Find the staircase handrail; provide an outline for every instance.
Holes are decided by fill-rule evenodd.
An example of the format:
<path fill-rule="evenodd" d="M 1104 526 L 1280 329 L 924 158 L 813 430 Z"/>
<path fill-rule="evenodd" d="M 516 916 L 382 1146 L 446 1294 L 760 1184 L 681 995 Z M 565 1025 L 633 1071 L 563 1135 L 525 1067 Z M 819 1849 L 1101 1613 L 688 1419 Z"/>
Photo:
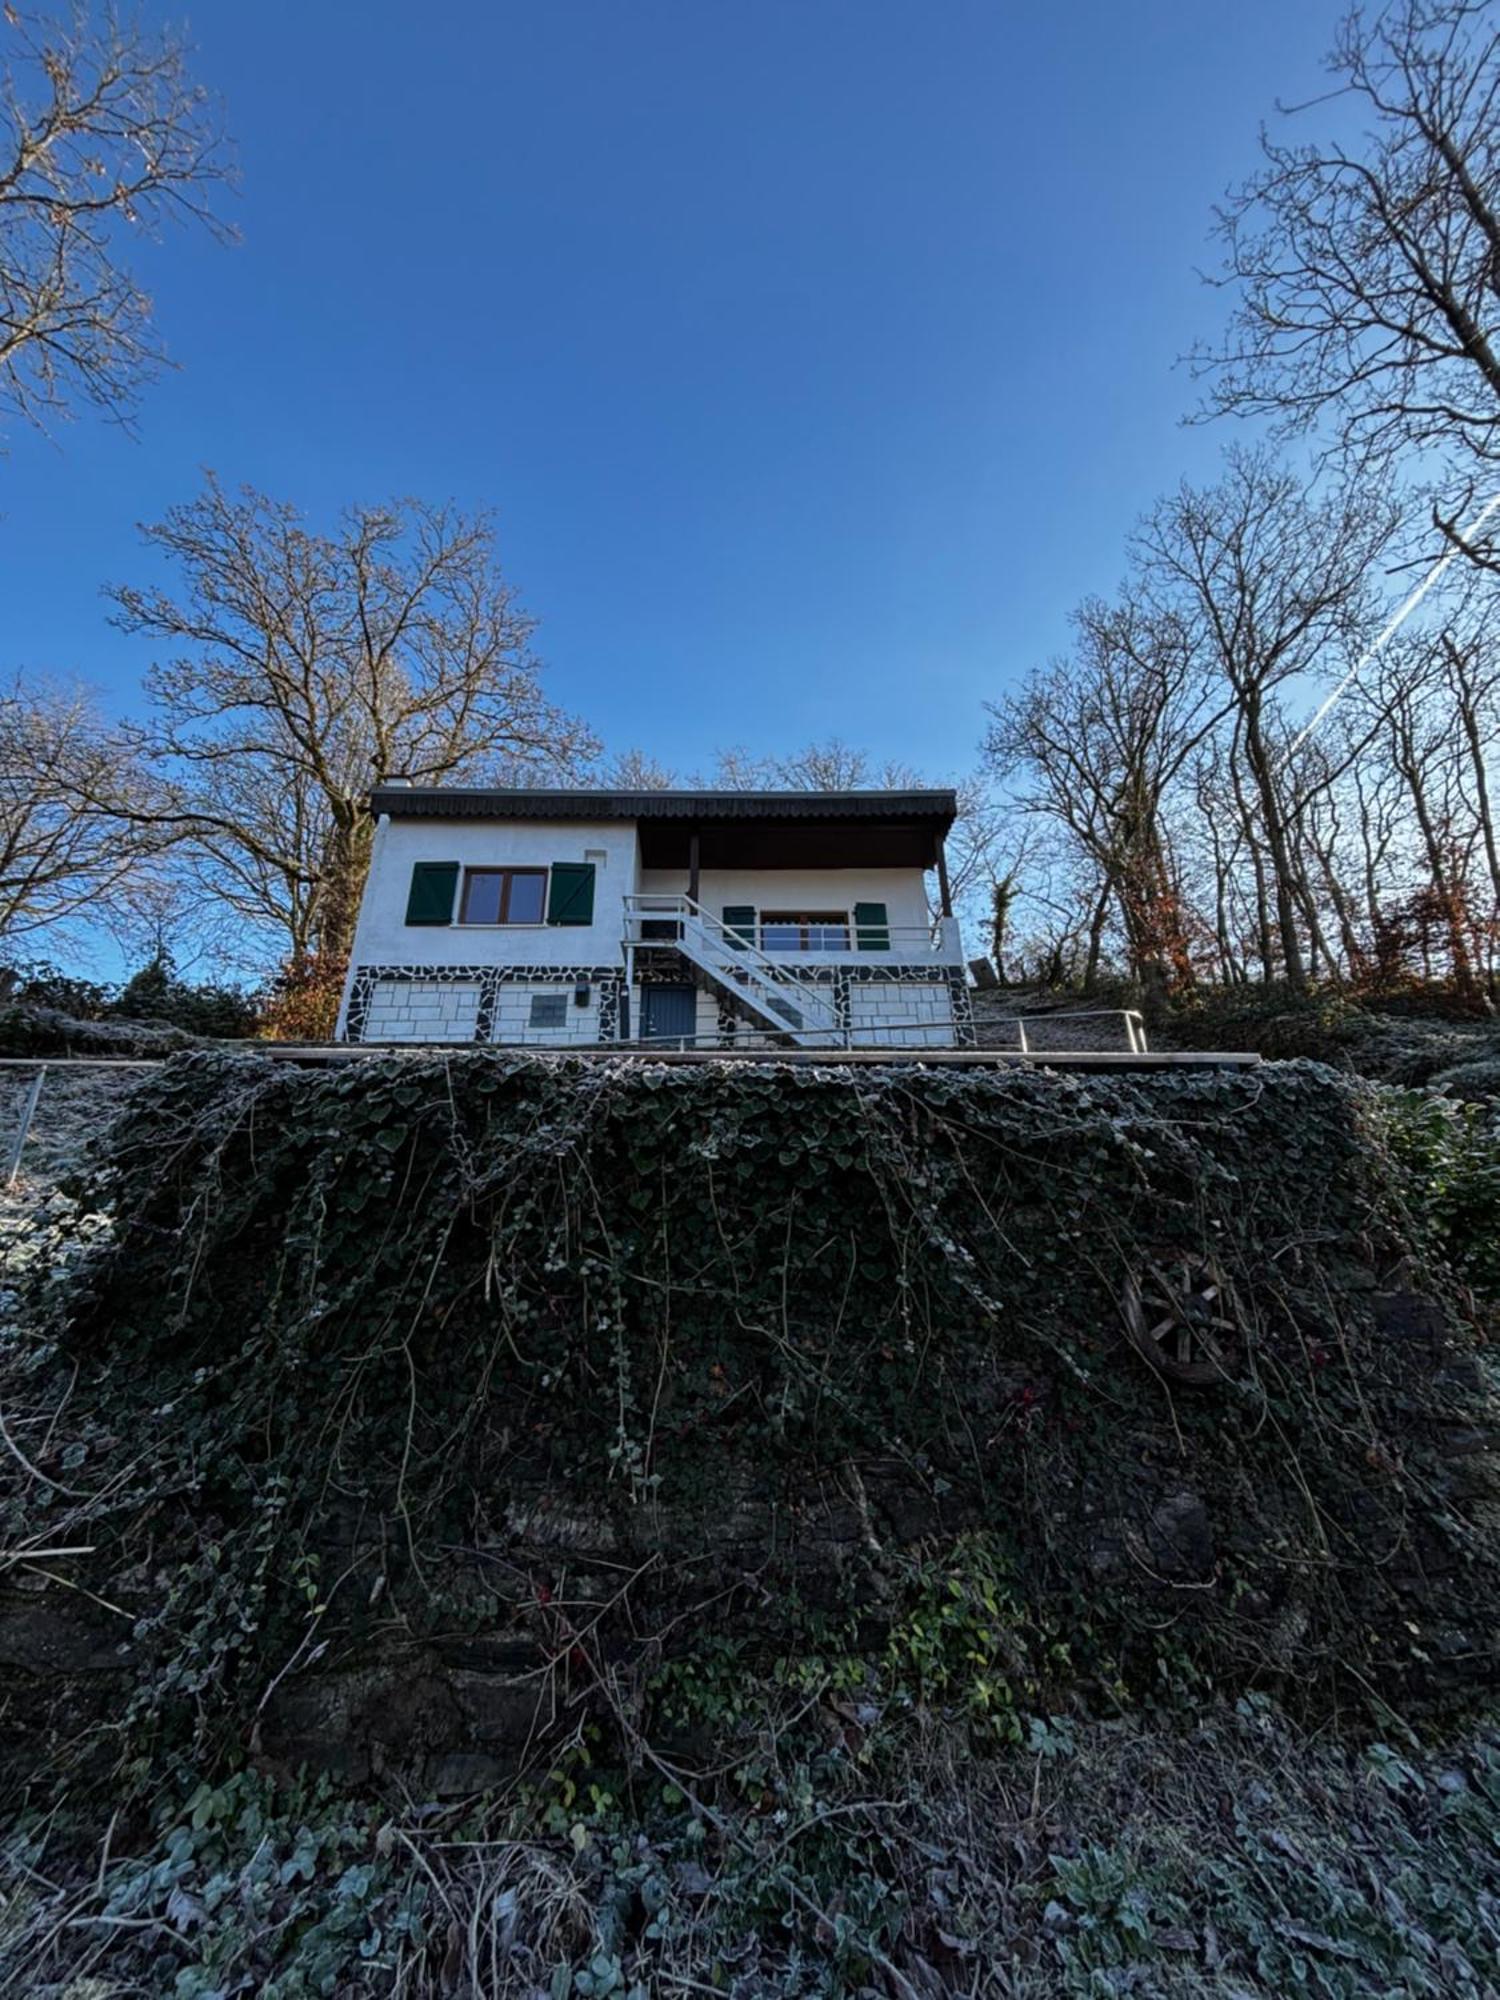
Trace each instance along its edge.
<path fill-rule="evenodd" d="M 821 982 L 801 977 L 797 969 L 770 958 L 754 942 L 724 924 L 721 919 L 685 894 L 670 892 L 635 892 L 623 898 L 628 913 L 640 919 L 648 914 L 663 915 L 686 914 L 699 922 L 730 957 L 730 965 L 755 971 L 765 984 L 785 990 L 789 986 L 800 994 L 812 994 L 820 1004 L 818 1011 L 837 1016 L 830 995 L 825 996 Z M 828 1028 L 812 1028 L 808 1032 L 836 1031 L 836 1017 Z M 633 937 L 631 943 L 651 942 Z"/>

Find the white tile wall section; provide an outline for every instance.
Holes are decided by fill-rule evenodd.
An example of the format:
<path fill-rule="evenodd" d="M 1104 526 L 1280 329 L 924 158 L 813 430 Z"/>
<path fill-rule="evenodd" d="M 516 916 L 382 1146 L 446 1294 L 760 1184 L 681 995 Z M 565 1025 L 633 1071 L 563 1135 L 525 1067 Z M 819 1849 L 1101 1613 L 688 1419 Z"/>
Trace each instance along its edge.
<path fill-rule="evenodd" d="M 392 977 L 373 983 L 362 1038 L 366 1042 L 473 1043 L 480 1015 L 481 989 L 477 980 Z M 591 980 L 586 1002 L 579 1006 L 573 981 L 550 981 L 543 977 L 502 982 L 495 990 L 488 1040 L 500 1046 L 575 1047 L 599 1044 L 601 1030 L 601 989 Z M 851 1033 L 854 1046 L 950 1046 L 955 1037 L 951 995 L 946 982 L 853 978 L 848 987 Z M 695 996 L 695 1032 L 701 1046 L 715 1047 L 720 1037 L 720 1004 L 715 994 L 700 989 Z M 563 1026 L 542 1028 L 531 1024 L 532 998 L 543 993 L 565 1001 Z M 739 1047 L 771 1047 L 762 1024 L 740 1019 L 734 1040 Z M 633 1032 L 640 1033 L 642 991 L 638 985 L 630 998 Z"/>
<path fill-rule="evenodd" d="M 573 985 L 505 983 L 498 989 L 491 1038 L 497 1045 L 574 1046 L 595 1043 L 599 1038 L 599 1001 L 597 989 L 591 985 L 588 1002 L 582 1006 L 576 1005 Z M 566 1024 L 560 1028 L 534 1028 L 530 1022 L 532 994 L 563 994 L 566 998 Z"/>
<path fill-rule="evenodd" d="M 388 979 L 374 983 L 362 1039 L 367 1042 L 473 1042 L 478 1019 L 481 990 L 477 982 Z M 586 1004 L 577 1004 L 574 985 L 523 984 L 502 984 L 496 996 L 491 1039 L 496 1045 L 575 1046 L 597 1043 L 600 1033 L 600 1011 L 598 989 L 592 986 Z M 531 1000 L 534 993 L 558 994 L 566 999 L 565 1024 L 560 1028 L 538 1028 L 531 1026 Z"/>
<path fill-rule="evenodd" d="M 473 1040 L 479 1010 L 480 988 L 477 982 L 384 980 L 376 982 L 371 995 L 364 1034 L 365 1041 L 466 1042 Z"/>
<path fill-rule="evenodd" d="M 946 985 L 892 982 L 854 982 L 850 989 L 850 1019 L 853 1038 L 858 1045 L 923 1046 L 947 1046 L 954 1040 L 951 996 Z"/>
<path fill-rule="evenodd" d="M 856 977 L 849 983 L 850 1015 L 853 1046 L 897 1046 L 950 1047 L 955 1041 L 952 1001 L 946 982 L 862 980 Z M 700 990 L 695 1001 L 695 1032 L 701 1046 L 712 1047 L 721 1044 L 719 1001 L 714 994 Z M 758 1018 L 737 1018 L 732 1045 L 742 1049 L 774 1049 L 777 1045 Z M 638 986 L 631 993 L 631 1017 L 634 1033 L 639 1033 L 643 990 Z"/>

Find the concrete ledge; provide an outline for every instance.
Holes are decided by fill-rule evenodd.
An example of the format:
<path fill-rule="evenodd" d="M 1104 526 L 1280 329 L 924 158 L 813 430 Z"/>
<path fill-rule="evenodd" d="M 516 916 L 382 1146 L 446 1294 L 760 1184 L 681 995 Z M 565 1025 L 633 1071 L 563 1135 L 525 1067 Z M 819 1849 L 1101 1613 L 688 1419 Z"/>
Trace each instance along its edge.
<path fill-rule="evenodd" d="M 757 1048 L 647 1051 L 634 1044 L 518 1044 L 402 1041 L 390 1042 L 290 1044 L 255 1041 L 215 1044 L 215 1051 L 307 1064 L 347 1062 L 376 1057 L 522 1054 L 541 1059 L 575 1058 L 670 1065 L 727 1063 L 863 1066 L 912 1065 L 966 1068 L 1024 1067 L 1059 1070 L 1130 1071 L 1255 1067 L 1264 1060 L 1258 1053 L 1221 1051 L 1079 1051 L 1032 1052 L 905 1047 L 828 1050 Z M 0 1069 L 155 1068 L 175 1057 L 141 1058 L 53 1055 L 0 1058 Z"/>
<path fill-rule="evenodd" d="M 676 1049 L 652 1051 L 629 1044 L 564 1046 L 540 1044 L 403 1043 L 385 1044 L 365 1042 L 358 1044 L 255 1044 L 254 1053 L 286 1061 L 312 1063 L 397 1055 L 453 1055 L 522 1054 L 541 1059 L 576 1058 L 668 1065 L 735 1064 L 889 1067 L 899 1065 L 979 1069 L 1019 1067 L 1060 1071 L 1138 1072 L 1177 1069 L 1251 1068 L 1263 1061 L 1257 1052 L 1173 1051 L 1134 1053 L 1122 1050 L 1032 1052 L 906 1047 L 820 1050 L 798 1049 Z"/>

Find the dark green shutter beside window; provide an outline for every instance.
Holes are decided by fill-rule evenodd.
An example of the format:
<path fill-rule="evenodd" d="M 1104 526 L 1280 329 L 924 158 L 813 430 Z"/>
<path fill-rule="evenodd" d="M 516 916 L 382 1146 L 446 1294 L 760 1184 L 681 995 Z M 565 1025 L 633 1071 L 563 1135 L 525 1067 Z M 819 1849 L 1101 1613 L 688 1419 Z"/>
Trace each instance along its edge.
<path fill-rule="evenodd" d="M 547 919 L 548 924 L 576 926 L 592 924 L 594 911 L 595 866 L 591 863 L 559 862 L 552 864 Z"/>
<path fill-rule="evenodd" d="M 887 906 L 883 903 L 856 903 L 854 910 L 857 949 L 868 951 L 886 951 L 891 950 Z"/>
<path fill-rule="evenodd" d="M 722 923 L 731 943 L 740 948 L 753 945 L 755 940 L 756 906 L 724 906 L 722 914 Z"/>
<path fill-rule="evenodd" d="M 413 868 L 405 919 L 406 926 L 451 924 L 460 865 L 455 862 L 418 862 Z"/>

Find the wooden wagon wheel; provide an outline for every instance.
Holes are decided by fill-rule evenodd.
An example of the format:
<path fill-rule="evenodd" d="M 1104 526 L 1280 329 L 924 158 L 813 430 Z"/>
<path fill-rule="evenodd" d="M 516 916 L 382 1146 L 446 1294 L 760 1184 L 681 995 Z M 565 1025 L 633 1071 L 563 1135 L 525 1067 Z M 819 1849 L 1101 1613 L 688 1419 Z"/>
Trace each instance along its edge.
<path fill-rule="evenodd" d="M 1127 1276 L 1122 1303 L 1126 1329 L 1131 1342 L 1157 1372 L 1169 1380 L 1188 1386 L 1206 1386 L 1224 1380 L 1233 1372 L 1242 1323 L 1232 1294 L 1213 1260 L 1199 1254 L 1175 1251 L 1149 1258 L 1142 1269 Z"/>

